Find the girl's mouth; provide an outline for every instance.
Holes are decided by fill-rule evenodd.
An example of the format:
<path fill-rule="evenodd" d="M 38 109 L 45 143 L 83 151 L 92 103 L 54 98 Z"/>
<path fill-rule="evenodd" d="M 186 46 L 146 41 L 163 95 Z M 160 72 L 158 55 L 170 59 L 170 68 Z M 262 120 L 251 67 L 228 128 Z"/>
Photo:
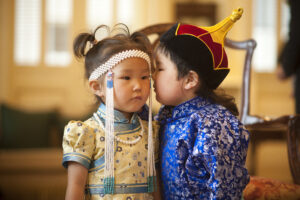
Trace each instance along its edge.
<path fill-rule="evenodd" d="M 132 99 L 136 100 L 142 100 L 142 97 L 141 96 L 137 96 Z"/>

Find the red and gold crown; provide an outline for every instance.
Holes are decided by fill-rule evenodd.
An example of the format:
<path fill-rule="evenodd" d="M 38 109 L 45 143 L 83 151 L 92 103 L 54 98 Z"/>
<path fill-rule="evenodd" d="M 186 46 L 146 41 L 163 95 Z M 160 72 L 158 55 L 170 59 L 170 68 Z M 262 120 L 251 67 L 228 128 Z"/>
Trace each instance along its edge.
<path fill-rule="evenodd" d="M 238 8 L 232 12 L 232 14 L 217 24 L 213 26 L 209 27 L 200 27 L 192 25 L 187 24 L 183 24 L 177 23 L 172 27 L 160 38 L 160 42 L 164 44 L 166 48 L 174 52 L 178 56 L 184 60 L 190 65 L 199 67 L 202 74 L 208 86 L 213 89 L 217 88 L 227 75 L 229 71 L 227 56 L 224 47 L 224 41 L 226 36 L 228 32 L 236 21 L 240 18 L 243 12 L 243 8 Z"/>

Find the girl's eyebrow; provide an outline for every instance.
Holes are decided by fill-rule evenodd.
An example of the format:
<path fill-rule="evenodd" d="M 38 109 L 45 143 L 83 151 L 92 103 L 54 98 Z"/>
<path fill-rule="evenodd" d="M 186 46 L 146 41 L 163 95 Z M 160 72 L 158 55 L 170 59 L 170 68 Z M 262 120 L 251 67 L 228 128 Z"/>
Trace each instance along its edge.
<path fill-rule="evenodd" d="M 128 72 L 132 72 L 134 70 L 130 69 L 121 69 L 120 72 L 124 73 Z"/>
<path fill-rule="evenodd" d="M 121 69 L 120 72 L 135 72 L 135 70 L 128 68 L 126 69 Z M 149 70 L 149 68 L 145 68 L 141 71 L 144 72 L 148 72 Z"/>
<path fill-rule="evenodd" d="M 149 72 L 151 70 L 149 68 L 145 68 L 142 72 Z"/>

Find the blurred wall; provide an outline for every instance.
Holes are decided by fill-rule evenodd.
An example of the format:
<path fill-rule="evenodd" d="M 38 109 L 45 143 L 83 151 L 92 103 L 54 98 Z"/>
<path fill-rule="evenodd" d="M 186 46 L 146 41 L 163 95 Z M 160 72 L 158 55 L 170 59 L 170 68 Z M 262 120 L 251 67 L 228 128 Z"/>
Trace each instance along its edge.
<path fill-rule="evenodd" d="M 69 67 L 63 68 L 47 67 L 42 64 L 36 68 L 15 66 L 13 61 L 14 27 L 14 1 L 6 0 L 0 0 L 0 64 L 0 102 L 5 102 L 9 104 L 30 110 L 56 109 L 65 115 L 72 116 L 77 116 L 85 114 L 89 110 L 93 108 L 94 98 L 86 86 L 83 74 L 83 63 L 73 59 Z M 276 116 L 284 114 L 289 114 L 293 113 L 293 100 L 290 95 L 292 93 L 289 81 L 283 83 L 278 81 L 273 73 L 257 73 L 253 72 L 252 77 L 251 100 L 251 113 L 258 114 Z M 173 22 L 175 19 L 174 9 L 177 2 L 188 2 L 184 0 L 166 0 L 162 1 L 158 0 L 135 0 L 134 21 L 132 26 L 132 30 L 137 30 L 147 25 L 155 23 Z M 252 6 L 252 1 L 226 0 L 194 0 L 193 2 L 210 3 L 215 2 L 217 5 L 217 21 L 221 20 L 229 15 L 233 9 L 240 7 L 244 7 L 244 12 L 243 16 L 235 25 L 229 33 L 228 37 L 235 40 L 243 40 L 251 38 L 253 13 Z M 238 52 L 228 51 L 229 63 L 231 67 L 231 71 L 222 86 L 230 94 L 234 95 L 239 103 L 241 78 L 244 53 Z M 79 32 L 88 31 L 85 19 L 85 1 L 81 0 L 74 0 L 74 8 L 73 19 L 71 34 L 69 39 L 71 44 L 74 38 Z M 43 28 L 43 34 L 46 34 Z"/>
<path fill-rule="evenodd" d="M 12 26 L 13 22 L 12 19 L 12 15 L 14 15 L 10 12 L 12 9 L 13 5 L 12 1 L 2 0 L 0 0 L 0 29 L 1 27 L 0 36 L 0 102 L 8 101 L 9 93 L 8 87 L 11 79 L 10 78 L 10 70 L 12 66 L 12 53 L 13 49 L 12 44 L 12 35 L 13 31 Z"/>

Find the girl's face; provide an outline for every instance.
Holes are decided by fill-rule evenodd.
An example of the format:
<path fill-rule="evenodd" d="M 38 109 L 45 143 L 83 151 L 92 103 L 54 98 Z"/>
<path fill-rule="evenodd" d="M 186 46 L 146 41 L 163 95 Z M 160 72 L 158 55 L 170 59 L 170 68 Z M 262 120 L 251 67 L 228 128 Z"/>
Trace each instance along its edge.
<path fill-rule="evenodd" d="M 114 108 L 118 110 L 124 114 L 129 120 L 133 112 L 138 112 L 146 102 L 148 98 L 150 90 L 150 73 L 148 63 L 144 59 L 140 58 L 127 58 L 118 64 L 112 69 L 113 73 L 114 97 Z M 106 80 L 105 85 L 104 90 L 106 87 Z"/>
<path fill-rule="evenodd" d="M 156 100 L 165 105 L 169 105 L 176 106 L 182 103 L 186 100 L 185 96 L 183 92 L 183 78 L 178 79 L 178 75 L 177 68 L 174 62 L 170 60 L 171 59 L 158 50 L 157 54 L 156 55 L 156 67 L 154 75 L 154 89 L 156 93 Z"/>

